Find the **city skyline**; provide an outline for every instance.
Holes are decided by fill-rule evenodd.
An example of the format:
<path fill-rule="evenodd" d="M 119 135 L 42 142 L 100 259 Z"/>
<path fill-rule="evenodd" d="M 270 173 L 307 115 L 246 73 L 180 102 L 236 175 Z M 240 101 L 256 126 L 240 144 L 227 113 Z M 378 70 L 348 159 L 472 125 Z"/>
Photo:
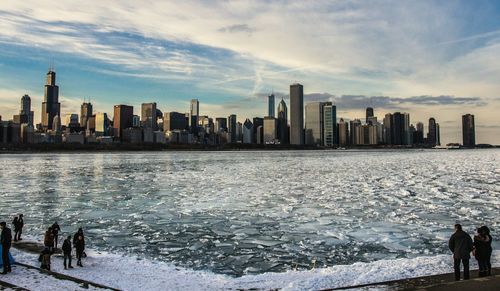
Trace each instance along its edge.
<path fill-rule="evenodd" d="M 192 98 L 200 99 L 200 114 L 224 117 L 233 112 L 243 124 L 246 117 L 266 116 L 268 96 L 273 90 L 278 102 L 283 96 L 288 103 L 288 85 L 297 81 L 304 85 L 304 103 L 316 101 L 330 101 L 338 107 L 337 116 L 346 119 L 364 118 L 366 107 L 374 107 L 380 120 L 386 112 L 402 111 L 411 113 L 413 123 L 439 117 L 443 144 L 462 141 L 461 116 L 468 113 L 476 115 L 476 143 L 500 144 L 500 129 L 495 112 L 500 106 L 499 64 L 500 25 L 496 20 L 500 10 L 498 3 L 491 1 L 440 3 L 433 1 L 405 4 L 395 2 L 351 3 L 239 2 L 218 2 L 209 6 L 200 2 L 147 4 L 125 3 L 104 8 L 98 2 L 83 6 L 78 3 L 63 3 L 56 7 L 45 1 L 3 1 L 0 7 L 0 47 L 4 53 L 0 57 L 0 116 L 10 116 L 18 112 L 19 98 L 25 94 L 31 95 L 36 123 L 40 123 L 43 81 L 38 77 L 52 63 L 59 74 L 61 112 L 78 112 L 83 99 L 91 98 L 94 107 L 110 113 L 115 104 L 127 104 L 139 108 L 140 104 L 154 101 L 165 111 L 186 111 Z M 178 18 L 164 11 L 176 11 Z M 207 17 L 199 19 L 200 13 Z"/>

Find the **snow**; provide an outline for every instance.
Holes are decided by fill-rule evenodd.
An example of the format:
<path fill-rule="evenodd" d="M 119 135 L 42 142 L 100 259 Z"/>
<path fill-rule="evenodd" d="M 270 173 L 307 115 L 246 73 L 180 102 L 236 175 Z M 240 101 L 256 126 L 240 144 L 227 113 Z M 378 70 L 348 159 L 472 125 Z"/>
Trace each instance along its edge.
<path fill-rule="evenodd" d="M 369 263 L 356 263 L 349 265 L 340 265 L 306 271 L 291 271 L 280 273 L 267 273 L 256 275 L 247 275 L 240 277 L 233 277 L 205 271 L 198 271 L 177 267 L 167 263 L 108 253 L 87 250 L 88 257 L 83 260 L 84 268 L 77 267 L 67 270 L 63 269 L 62 257 L 54 256 L 52 262 L 52 270 L 61 273 L 120 289 L 127 290 L 198 290 L 245 289 L 254 288 L 265 289 L 280 288 L 284 290 L 314 290 L 379 282 L 415 277 L 425 276 L 452 272 L 452 262 L 451 255 L 444 255 L 421 257 L 410 259 L 380 260 Z M 53 278 L 35 271 L 29 270 L 16 266 L 11 274 L 1 277 L 5 281 L 28 289 L 45 290 L 63 289 L 68 290 L 78 290 L 80 286 L 72 282 Z M 12 253 L 17 261 L 24 263 L 38 266 L 37 255 L 13 249 Z M 495 251 L 492 260 L 495 267 L 500 267 L 500 251 Z M 476 260 L 471 259 L 471 269 L 477 268 Z"/>

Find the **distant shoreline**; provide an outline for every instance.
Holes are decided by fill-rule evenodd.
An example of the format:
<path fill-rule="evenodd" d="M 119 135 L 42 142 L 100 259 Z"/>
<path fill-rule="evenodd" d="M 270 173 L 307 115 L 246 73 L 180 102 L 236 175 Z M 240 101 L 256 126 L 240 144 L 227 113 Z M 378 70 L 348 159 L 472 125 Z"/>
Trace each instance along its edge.
<path fill-rule="evenodd" d="M 417 150 L 421 149 L 446 150 L 446 148 L 434 148 L 422 146 L 421 147 L 391 146 L 380 145 L 376 146 L 352 146 L 341 149 L 311 146 L 275 145 L 236 144 L 214 145 L 197 145 L 175 144 L 82 144 L 0 144 L 0 154 L 17 153 L 57 152 L 115 152 L 134 151 L 138 152 L 147 151 L 294 151 L 298 150 L 311 151 L 340 151 L 347 150 Z M 460 148 L 460 150 L 469 149 L 500 148 L 500 146 L 480 146 L 473 148 Z"/>

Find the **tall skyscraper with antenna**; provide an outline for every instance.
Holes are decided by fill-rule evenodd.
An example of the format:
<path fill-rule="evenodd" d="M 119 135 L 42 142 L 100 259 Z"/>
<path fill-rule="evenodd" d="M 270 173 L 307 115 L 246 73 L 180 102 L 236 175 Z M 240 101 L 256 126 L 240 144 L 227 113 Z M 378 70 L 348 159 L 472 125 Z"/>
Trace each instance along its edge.
<path fill-rule="evenodd" d="M 44 100 L 42 103 L 42 114 L 41 118 L 42 122 L 42 127 L 44 131 L 49 130 L 53 128 L 53 121 L 55 116 L 60 116 L 60 104 L 58 100 L 59 87 L 56 84 L 56 74 L 52 67 L 51 67 L 46 75 L 46 82 L 44 92 Z"/>

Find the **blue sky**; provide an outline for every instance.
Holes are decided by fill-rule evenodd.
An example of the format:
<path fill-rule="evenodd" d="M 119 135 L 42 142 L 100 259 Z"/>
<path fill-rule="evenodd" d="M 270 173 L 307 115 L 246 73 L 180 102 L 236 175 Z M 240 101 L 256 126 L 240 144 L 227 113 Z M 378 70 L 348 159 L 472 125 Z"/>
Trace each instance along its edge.
<path fill-rule="evenodd" d="M 63 113 L 78 112 L 83 98 L 91 98 L 97 111 L 111 112 L 114 104 L 132 104 L 138 114 L 140 103 L 155 101 L 163 111 L 187 111 L 192 98 L 199 98 L 201 113 L 217 117 L 236 113 L 241 121 L 248 117 L 266 115 L 265 96 L 272 90 L 286 99 L 289 84 L 297 81 L 304 85 L 307 100 L 332 100 L 337 104 L 340 117 L 350 118 L 363 117 L 363 107 L 373 105 L 379 119 L 387 112 L 406 111 L 411 113 L 413 123 L 435 117 L 441 125 L 443 142 L 460 141 L 460 115 L 473 112 L 476 116 L 478 142 L 500 143 L 500 128 L 496 114 L 500 109 L 500 2 L 496 1 L 94 1 L 21 1 L 3 0 L 0 4 L 0 113 L 5 120 L 18 111 L 20 97 L 27 93 L 32 97 L 35 117 L 39 119 L 45 72 L 52 62 L 55 66 L 60 87 Z"/>

